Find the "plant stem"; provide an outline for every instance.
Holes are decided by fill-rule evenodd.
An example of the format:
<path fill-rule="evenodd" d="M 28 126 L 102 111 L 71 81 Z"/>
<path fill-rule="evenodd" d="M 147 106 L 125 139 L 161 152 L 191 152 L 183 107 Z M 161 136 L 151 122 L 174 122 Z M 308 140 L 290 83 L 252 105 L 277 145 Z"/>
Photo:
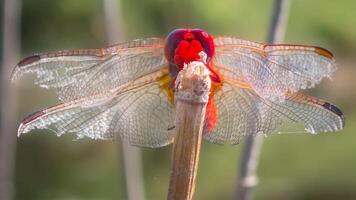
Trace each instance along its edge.
<path fill-rule="evenodd" d="M 169 189 L 168 200 L 189 200 L 193 197 L 195 186 L 195 181 L 198 165 L 201 143 L 202 133 L 202 129 L 204 122 L 205 110 L 206 104 L 194 104 L 178 101 L 176 107 L 180 112 L 176 125 L 176 137 L 173 145 L 172 168 Z"/>
<path fill-rule="evenodd" d="M 139 148 L 131 146 L 128 142 L 122 141 L 121 145 L 122 149 L 122 153 L 124 168 L 126 182 L 127 200 L 144 200 L 145 196 L 143 178 L 142 165 L 141 156 L 141 152 Z M 113 44 L 117 43 L 123 40 L 124 36 L 123 26 L 121 20 L 121 1 L 115 0 L 103 0 L 103 10 L 105 18 L 106 32 L 108 39 L 108 43 Z"/>
<path fill-rule="evenodd" d="M 242 158 L 240 166 L 239 179 L 236 191 L 236 199 L 241 200 L 248 200 L 253 199 L 253 189 L 257 186 L 258 180 L 256 173 L 258 165 L 259 159 L 260 154 L 263 142 L 264 137 L 260 135 L 255 137 L 253 136 L 248 136 L 242 154 Z M 268 43 L 278 43 L 282 41 L 285 34 L 288 15 L 290 4 L 289 0 L 275 0 L 273 14 L 267 40 Z"/>
<path fill-rule="evenodd" d="M 168 193 L 168 200 L 190 200 L 193 198 L 195 187 L 195 180 L 198 167 L 203 128 L 205 117 L 205 111 L 209 96 L 211 85 L 211 81 L 209 76 L 210 72 L 203 63 L 197 64 L 190 63 L 179 72 L 175 82 L 175 109 L 176 113 L 175 126 L 175 137 L 173 145 L 172 164 L 170 182 Z"/>
<path fill-rule="evenodd" d="M 10 75 L 14 66 L 16 65 L 17 56 L 19 55 L 20 47 L 19 42 L 20 14 L 21 16 L 20 7 L 21 1 L 17 0 L 5 0 L 3 6 L 3 42 L 2 55 L 1 82 L 1 102 L 0 143 L 0 200 L 10 200 L 14 198 L 14 175 L 16 152 L 16 129 L 14 121 L 17 113 L 15 93 L 10 83 Z"/>

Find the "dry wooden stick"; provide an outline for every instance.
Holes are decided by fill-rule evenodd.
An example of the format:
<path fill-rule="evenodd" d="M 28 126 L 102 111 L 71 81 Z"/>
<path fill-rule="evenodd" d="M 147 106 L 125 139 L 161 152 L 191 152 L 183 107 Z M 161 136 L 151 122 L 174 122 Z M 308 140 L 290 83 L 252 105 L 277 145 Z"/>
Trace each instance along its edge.
<path fill-rule="evenodd" d="M 168 200 L 190 200 L 193 198 L 195 186 L 195 181 L 198 165 L 203 126 L 204 124 L 206 104 L 207 104 L 209 95 L 211 81 L 210 80 L 209 73 L 203 64 L 195 61 L 194 63 L 185 67 L 178 75 L 176 82 L 176 102 L 175 106 L 176 110 L 176 121 L 175 125 L 176 135 L 174 142 L 172 161 L 172 165 L 169 189 L 168 194 Z"/>
<path fill-rule="evenodd" d="M 263 136 L 249 136 L 246 141 L 245 147 L 243 151 L 242 156 L 240 167 L 239 179 L 236 191 L 235 199 L 242 200 L 246 200 L 253 199 L 253 189 L 257 184 L 258 181 L 256 173 L 259 159 L 259 157 L 263 142 Z M 289 0 L 275 0 L 273 14 L 270 27 L 269 34 L 267 39 L 268 43 L 277 43 L 282 41 L 285 33 L 286 28 L 286 24 L 288 16 L 288 12 L 290 4 Z"/>
<path fill-rule="evenodd" d="M 178 101 L 176 108 L 180 109 L 179 119 L 177 125 L 177 136 L 174 143 L 173 151 L 172 168 L 169 191 L 169 199 L 192 199 L 194 193 L 195 183 L 195 179 L 197 171 L 202 133 L 202 126 L 204 121 L 205 111 L 205 104 L 195 104 L 184 102 Z"/>

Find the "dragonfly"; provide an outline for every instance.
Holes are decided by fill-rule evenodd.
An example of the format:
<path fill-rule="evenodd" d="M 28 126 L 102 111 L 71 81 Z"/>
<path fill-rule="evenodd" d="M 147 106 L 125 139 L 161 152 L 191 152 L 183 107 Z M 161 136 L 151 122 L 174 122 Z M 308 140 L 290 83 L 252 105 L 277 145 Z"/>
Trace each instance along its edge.
<path fill-rule="evenodd" d="M 244 136 L 268 135 L 276 131 L 286 121 L 304 124 L 305 132 L 314 133 L 339 131 L 346 125 L 342 111 L 334 105 L 324 100 L 304 94 L 302 90 L 314 87 L 324 78 L 330 78 L 336 68 L 334 56 L 329 50 L 314 46 L 289 44 L 265 44 L 232 37 L 219 36 L 213 37 L 207 31 L 200 29 L 176 29 L 165 38 L 155 38 L 139 39 L 103 48 L 68 50 L 38 54 L 26 58 L 19 62 L 12 74 L 13 81 L 26 74 L 35 74 L 35 84 L 43 88 L 54 88 L 61 103 L 30 115 L 22 121 L 18 129 L 18 136 L 36 129 L 49 129 L 59 136 L 68 133 L 73 133 L 79 138 L 88 137 L 94 139 L 112 139 L 118 136 L 133 145 L 153 148 L 168 145 L 174 141 L 175 133 L 174 117 L 175 113 L 175 92 L 174 83 L 178 73 L 188 63 L 199 61 L 203 63 L 209 71 L 212 84 L 206 109 L 203 137 L 206 141 L 219 144 L 238 144 Z"/>

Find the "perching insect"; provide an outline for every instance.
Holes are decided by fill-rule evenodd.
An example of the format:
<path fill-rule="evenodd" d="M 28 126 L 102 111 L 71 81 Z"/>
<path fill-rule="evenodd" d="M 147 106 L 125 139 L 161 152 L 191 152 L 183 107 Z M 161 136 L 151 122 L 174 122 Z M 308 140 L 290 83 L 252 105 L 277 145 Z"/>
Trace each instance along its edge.
<path fill-rule="evenodd" d="M 337 107 L 321 99 L 302 94 L 300 90 L 310 88 L 317 84 L 325 77 L 330 77 L 335 70 L 335 65 L 332 53 L 319 47 L 283 44 L 263 44 L 231 37 L 213 37 L 207 32 L 201 29 L 177 29 L 170 33 L 167 38 L 156 38 L 140 39 L 106 48 L 71 50 L 39 54 L 24 59 L 15 68 L 12 79 L 14 80 L 27 73 L 36 73 L 36 84 L 46 88 L 55 88 L 62 103 L 31 115 L 22 122 L 18 130 L 19 135 L 35 129 L 50 129 L 58 135 L 71 132 L 81 138 L 85 136 L 96 139 L 111 139 L 116 134 L 127 140 L 133 145 L 148 147 L 160 147 L 172 142 L 174 135 L 174 95 L 175 91 L 174 82 L 179 71 L 183 69 L 185 64 L 196 62 L 202 62 L 209 71 L 212 84 L 206 111 L 203 139 L 215 143 L 239 143 L 241 137 L 247 135 L 268 134 L 277 129 L 284 119 L 303 123 L 307 132 L 314 133 L 341 130 L 344 126 L 344 116 Z"/>

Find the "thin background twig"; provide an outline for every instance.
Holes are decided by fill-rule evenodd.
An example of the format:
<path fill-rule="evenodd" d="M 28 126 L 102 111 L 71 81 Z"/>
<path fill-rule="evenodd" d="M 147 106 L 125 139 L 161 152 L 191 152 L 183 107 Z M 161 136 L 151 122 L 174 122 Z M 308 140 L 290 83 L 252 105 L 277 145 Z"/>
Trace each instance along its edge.
<path fill-rule="evenodd" d="M 127 197 L 128 200 L 144 200 L 144 188 L 142 167 L 141 152 L 139 148 L 129 145 L 126 141 L 122 141 L 121 145 L 122 147 L 122 152 L 124 168 L 126 181 Z M 122 22 L 121 17 L 121 1 L 117 0 L 103 0 L 103 9 L 105 20 L 106 34 L 108 38 L 108 44 L 114 44 L 123 41 L 124 37 L 124 31 Z"/>
<path fill-rule="evenodd" d="M 16 133 L 14 120 L 16 116 L 16 102 L 15 93 L 10 84 L 10 75 L 12 70 L 16 63 L 17 58 L 19 54 L 20 44 L 20 16 L 21 0 L 3 0 L 3 35 L 1 81 L 1 102 L 0 145 L 0 200 L 10 200 L 14 198 L 14 175 L 16 151 Z"/>
<path fill-rule="evenodd" d="M 236 199 L 241 200 L 248 200 L 253 199 L 253 190 L 256 185 L 258 181 L 256 173 L 258 165 L 261 150 L 263 142 L 264 137 L 260 135 L 255 137 L 251 136 L 247 137 L 245 146 L 242 153 L 242 157 L 240 166 L 239 179 L 236 191 Z M 273 13 L 271 24 L 269 30 L 269 34 L 267 40 L 268 43 L 278 43 L 282 41 L 285 34 L 290 4 L 289 0 L 275 0 L 274 4 Z"/>

